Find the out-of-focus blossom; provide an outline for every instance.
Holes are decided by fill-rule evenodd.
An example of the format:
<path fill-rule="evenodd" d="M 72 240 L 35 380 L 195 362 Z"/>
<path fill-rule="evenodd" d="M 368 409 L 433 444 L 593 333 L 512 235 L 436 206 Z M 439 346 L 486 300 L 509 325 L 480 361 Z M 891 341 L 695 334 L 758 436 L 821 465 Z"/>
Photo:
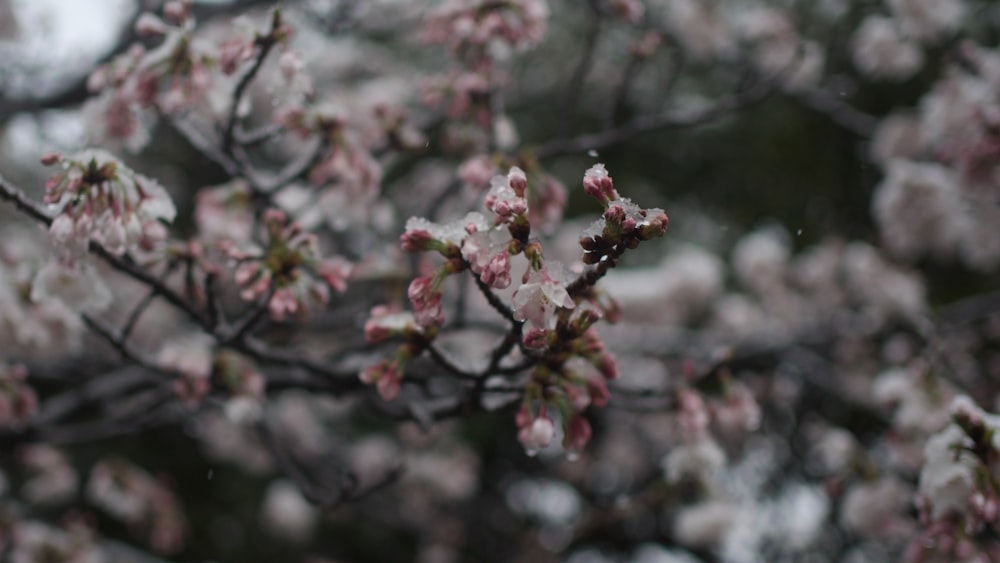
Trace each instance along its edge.
<path fill-rule="evenodd" d="M 47 180 L 44 200 L 55 214 L 49 231 L 51 238 L 56 245 L 77 257 L 84 254 L 90 241 L 97 242 L 110 252 L 118 255 L 139 250 L 151 253 L 164 240 L 165 232 L 158 221 L 172 222 L 176 214 L 176 209 L 167 191 L 155 181 L 132 171 L 111 154 L 94 148 L 66 157 L 55 157 L 46 160 L 52 163 L 59 162 L 63 170 Z"/>
<path fill-rule="evenodd" d="M 946 34 L 955 31 L 961 23 L 966 14 L 967 8 L 965 0 L 886 0 L 894 18 L 899 21 L 903 31 L 908 35 L 925 42 L 931 42 L 939 39 Z"/>
<path fill-rule="evenodd" d="M 286 480 L 275 480 L 267 489 L 260 510 L 260 518 L 261 524 L 266 532 L 285 540 L 300 543 L 308 539 L 312 533 L 318 520 L 318 514 L 316 510 L 302 495 L 294 483 Z"/>
<path fill-rule="evenodd" d="M 855 66 L 868 76 L 877 79 L 904 80 L 914 75 L 923 66 L 923 54 L 919 46 L 903 35 L 897 28 L 894 20 L 879 15 L 869 15 L 862 23 L 852 39 L 852 53 Z"/>
<path fill-rule="evenodd" d="M 22 365 L 17 364 L 11 365 L 0 364 L 0 428 L 9 429 L 19 429 L 33 417 L 37 408 L 37 396 L 34 390 L 26 383 L 27 375 L 27 369 Z"/>

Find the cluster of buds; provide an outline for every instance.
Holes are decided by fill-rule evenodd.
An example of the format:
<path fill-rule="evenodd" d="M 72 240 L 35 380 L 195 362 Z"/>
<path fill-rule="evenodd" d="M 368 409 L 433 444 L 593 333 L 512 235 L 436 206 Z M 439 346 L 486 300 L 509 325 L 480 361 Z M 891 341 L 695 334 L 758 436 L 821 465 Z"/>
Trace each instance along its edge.
<path fill-rule="evenodd" d="M 390 112 L 384 105 L 374 111 L 374 121 L 380 126 L 379 114 L 385 116 L 385 124 L 393 129 L 364 130 L 363 125 L 326 109 L 306 108 L 298 104 L 291 104 L 280 109 L 274 118 L 278 123 L 301 138 L 318 137 L 323 143 L 323 152 L 310 167 L 307 173 L 308 181 L 312 186 L 321 190 L 317 199 L 318 206 L 332 219 L 331 224 L 334 228 L 342 228 L 356 218 L 348 217 L 356 211 L 365 212 L 378 193 L 383 174 L 382 166 L 372 154 L 375 147 L 392 142 L 398 142 L 401 137 L 412 138 L 400 116 L 393 120 L 388 117 Z"/>
<path fill-rule="evenodd" d="M 586 193 L 601 203 L 605 210 L 602 218 L 596 221 L 584 231 L 579 243 L 585 252 L 583 261 L 588 264 L 597 264 L 603 261 L 617 258 L 627 249 L 635 248 L 641 242 L 660 237 L 665 233 L 668 225 L 668 218 L 663 210 L 657 208 L 643 209 L 627 198 L 620 197 L 613 185 L 612 179 L 602 164 L 596 164 L 587 171 L 584 178 L 584 186 Z"/>
<path fill-rule="evenodd" d="M 410 218 L 400 239 L 402 248 L 410 252 L 436 252 L 446 259 L 434 274 L 415 278 L 408 291 L 413 314 L 391 313 L 386 308 L 377 309 L 365 329 L 370 342 L 378 342 L 395 335 L 407 339 L 392 358 L 362 371 L 362 381 L 376 384 L 383 398 L 397 396 L 404 362 L 422 352 L 444 322 L 441 287 L 446 277 L 469 269 L 484 291 L 508 288 L 516 283 L 511 273 L 511 258 L 522 254 L 527 265 L 506 305 L 514 320 L 522 323 L 520 347 L 538 360 L 530 375 L 516 420 L 519 438 L 529 454 L 549 445 L 556 433 L 552 413 L 562 422 L 563 448 L 571 453 L 580 451 L 590 439 L 592 429 L 584 414 L 590 406 L 601 407 L 608 403 L 609 394 L 606 381 L 618 378 L 618 367 L 593 326 L 599 319 L 617 317 L 617 307 L 603 298 L 593 285 L 624 251 L 664 233 L 667 219 L 662 210 L 644 210 L 618 195 L 603 165 L 596 165 L 584 177 L 584 189 L 606 207 L 600 241 L 592 249 L 604 248 L 611 257 L 573 280 L 559 262 L 545 260 L 541 242 L 531 238 L 527 175 L 518 167 L 512 167 L 506 176 L 493 176 L 483 205 L 492 215 L 492 221 L 476 211 L 448 224 L 437 224 L 422 218 Z"/>
<path fill-rule="evenodd" d="M 232 247 L 228 249 L 230 257 L 238 262 L 235 272 L 235 282 L 241 286 L 241 297 L 246 301 L 266 300 L 271 319 L 282 321 L 290 315 L 300 318 L 307 316 L 310 308 L 324 306 L 328 303 L 331 289 L 337 293 L 345 292 L 352 265 L 343 258 L 321 258 L 315 235 L 304 231 L 300 225 L 290 221 L 283 211 L 271 208 L 264 212 L 263 219 L 265 246 L 246 251 Z"/>
<path fill-rule="evenodd" d="M 519 440 L 529 454 L 549 445 L 551 439 L 540 441 L 540 434 L 527 431 L 540 418 L 545 418 L 545 412 L 557 412 L 562 423 L 562 449 L 574 455 L 585 447 L 591 437 L 591 427 L 585 416 L 587 408 L 603 408 L 611 397 L 606 382 L 618 379 L 619 373 L 615 359 L 606 349 L 592 325 L 603 316 L 585 302 L 574 315 L 562 314 L 553 329 L 531 328 L 524 337 L 525 348 L 543 349 L 543 359 L 532 371 L 517 420 Z"/>
<path fill-rule="evenodd" d="M 401 337 L 405 342 L 397 348 L 391 358 L 368 367 L 360 373 L 360 380 L 366 384 L 374 384 L 382 400 L 390 401 L 398 396 L 403 375 L 404 363 L 421 352 L 423 346 L 427 341 L 426 328 L 418 323 L 413 313 L 396 311 L 384 306 L 377 306 L 372 309 L 371 314 L 364 327 L 366 341 L 371 344 L 377 344 L 395 337 Z"/>
<path fill-rule="evenodd" d="M 128 52 L 94 71 L 88 81 L 88 88 L 95 93 L 104 93 L 99 103 L 107 136 L 114 138 L 128 138 L 135 134 L 140 112 L 151 109 L 167 113 L 177 113 L 192 103 L 203 98 L 213 85 L 210 69 L 216 65 L 216 56 L 209 45 L 203 45 L 192 37 L 193 24 L 190 1 L 166 3 L 163 20 L 150 13 L 145 13 L 137 20 L 136 31 L 141 36 L 163 37 L 160 45 L 149 52 L 139 44 L 135 44 Z"/>
<path fill-rule="evenodd" d="M 37 408 L 37 397 L 33 389 L 26 383 L 27 371 L 25 367 L 18 364 L 12 365 L 0 365 L 0 429 L 21 428 L 31 419 Z"/>
<path fill-rule="evenodd" d="M 421 37 L 425 43 L 447 45 L 458 64 L 448 73 L 432 78 L 425 83 L 425 103 L 434 106 L 444 103 L 452 120 L 471 119 L 485 130 L 496 127 L 489 102 L 491 90 L 506 80 L 505 74 L 497 69 L 493 61 L 505 59 L 512 51 L 522 51 L 540 42 L 545 35 L 548 10 L 546 0 L 515 0 L 500 2 L 485 0 L 449 0 L 430 12 L 424 20 Z"/>
<path fill-rule="evenodd" d="M 601 408 L 607 405 L 609 394 L 605 381 L 599 376 L 594 376 L 584 362 L 570 360 L 557 370 L 542 366 L 535 369 L 515 419 L 515 424 L 518 430 L 518 439 L 529 456 L 535 455 L 542 449 L 549 447 L 555 437 L 555 425 L 549 413 L 558 413 L 562 431 L 562 449 L 573 456 L 584 449 L 593 434 L 585 413 L 589 407 Z"/>
<path fill-rule="evenodd" d="M 63 170 L 46 180 L 44 200 L 56 214 L 50 226 L 50 237 L 60 248 L 69 250 L 71 255 L 78 257 L 84 255 L 91 240 L 100 244 L 109 252 L 119 255 L 132 251 L 153 252 L 166 238 L 166 230 L 162 223 L 172 221 L 176 214 L 176 209 L 167 191 L 155 181 L 131 170 L 110 154 L 101 150 L 87 150 L 68 157 L 51 153 L 41 158 L 44 165 L 59 164 Z"/>
<path fill-rule="evenodd" d="M 430 13 L 424 21 L 421 36 L 426 43 L 447 45 L 455 56 L 463 60 L 470 67 L 487 64 L 492 51 L 503 50 L 523 50 L 541 41 L 545 34 L 549 9 L 545 0 L 517 0 L 502 2 L 495 2 L 487 0 L 449 0 Z"/>

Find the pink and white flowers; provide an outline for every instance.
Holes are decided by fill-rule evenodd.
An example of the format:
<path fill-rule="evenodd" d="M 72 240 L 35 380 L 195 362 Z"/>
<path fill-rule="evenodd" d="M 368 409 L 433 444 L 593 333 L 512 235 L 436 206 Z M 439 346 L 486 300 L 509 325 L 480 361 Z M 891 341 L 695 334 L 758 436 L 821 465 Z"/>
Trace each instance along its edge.
<path fill-rule="evenodd" d="M 84 255 L 89 241 L 94 240 L 110 252 L 118 255 L 139 250 L 150 252 L 166 239 L 166 233 L 160 221 L 170 223 L 176 215 L 176 209 L 167 191 L 154 180 L 134 172 L 106 151 L 96 149 L 80 152 L 68 157 L 48 154 L 42 161 L 46 164 L 60 164 L 63 170 L 47 180 L 44 200 L 55 214 L 50 229 L 50 236 L 58 246 L 77 256 Z"/>

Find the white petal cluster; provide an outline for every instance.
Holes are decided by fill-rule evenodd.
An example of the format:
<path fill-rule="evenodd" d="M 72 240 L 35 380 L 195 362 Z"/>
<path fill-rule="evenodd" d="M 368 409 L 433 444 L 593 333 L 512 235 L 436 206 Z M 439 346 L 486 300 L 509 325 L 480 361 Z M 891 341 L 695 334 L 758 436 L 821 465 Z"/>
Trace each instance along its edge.
<path fill-rule="evenodd" d="M 920 46 L 903 35 L 892 19 L 877 15 L 869 15 L 854 34 L 851 42 L 852 56 L 855 66 L 864 74 L 874 79 L 903 80 L 911 77 L 923 66 L 924 58 Z"/>

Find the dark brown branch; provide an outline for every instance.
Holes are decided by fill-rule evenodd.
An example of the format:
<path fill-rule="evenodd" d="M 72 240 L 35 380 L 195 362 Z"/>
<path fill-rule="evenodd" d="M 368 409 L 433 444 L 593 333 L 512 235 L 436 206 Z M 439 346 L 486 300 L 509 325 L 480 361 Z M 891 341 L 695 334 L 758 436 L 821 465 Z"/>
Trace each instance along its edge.
<path fill-rule="evenodd" d="M 870 138 L 874 132 L 878 122 L 876 117 L 861 111 L 851 106 L 827 90 L 816 88 L 788 91 L 789 96 L 803 105 L 828 117 L 836 124 L 863 138 Z"/>
<path fill-rule="evenodd" d="M 732 112 L 763 100 L 775 91 L 775 80 L 762 80 L 741 92 L 730 96 L 704 109 L 680 113 L 667 113 L 657 116 L 645 116 L 637 118 L 621 126 L 596 133 L 586 134 L 567 139 L 558 139 L 539 145 L 534 153 L 537 158 L 543 159 L 561 155 L 585 152 L 591 150 L 599 150 L 631 140 L 640 135 L 654 131 L 698 126 L 709 123 Z"/>
<path fill-rule="evenodd" d="M 278 44 L 276 35 L 282 23 L 280 12 L 276 8 L 272 14 L 271 29 L 267 35 L 258 36 L 255 41 L 256 45 L 259 49 L 251 67 L 245 72 L 238 82 L 234 90 L 229 114 L 223 136 L 222 143 L 222 151 L 230 155 L 235 137 L 235 129 L 237 124 L 239 107 L 247 89 L 257 75 L 269 53 Z"/>

